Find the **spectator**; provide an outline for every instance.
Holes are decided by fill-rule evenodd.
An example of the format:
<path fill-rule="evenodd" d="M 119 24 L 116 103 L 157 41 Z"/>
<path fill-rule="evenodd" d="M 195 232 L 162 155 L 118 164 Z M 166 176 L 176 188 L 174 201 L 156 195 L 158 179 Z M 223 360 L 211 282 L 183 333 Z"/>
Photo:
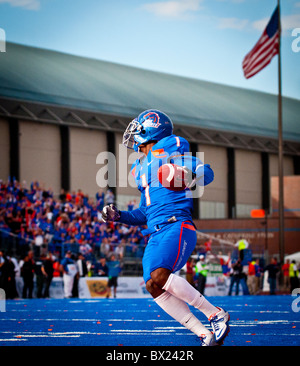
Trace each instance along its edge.
<path fill-rule="evenodd" d="M 110 246 L 107 238 L 103 238 L 100 248 L 100 255 L 103 257 L 107 257 L 110 251 Z"/>
<path fill-rule="evenodd" d="M 265 267 L 265 271 L 269 272 L 268 273 L 268 280 L 270 287 L 270 295 L 275 295 L 276 293 L 276 280 L 277 274 L 279 271 L 279 269 L 276 258 L 273 257 L 271 260 L 271 263 Z"/>
<path fill-rule="evenodd" d="M 35 240 L 34 245 L 35 243 L 34 250 L 35 257 L 39 258 L 41 254 L 41 248 L 44 243 L 44 240 L 43 233 L 42 229 L 38 229 L 35 233 Z"/>
<path fill-rule="evenodd" d="M 27 255 L 24 259 L 24 261 L 21 268 L 21 275 L 23 278 L 23 284 L 24 282 L 22 296 L 24 299 L 28 297 L 28 298 L 32 298 L 32 294 L 34 285 L 33 281 L 34 275 L 34 269 L 33 252 L 29 251 Z"/>
<path fill-rule="evenodd" d="M 64 189 L 61 189 L 60 196 L 59 194 L 59 199 L 63 202 L 65 202 L 66 198 L 66 194 Z"/>
<path fill-rule="evenodd" d="M 250 262 L 249 261 L 248 270 L 248 285 L 249 291 L 251 295 L 254 295 L 256 291 L 255 282 L 256 284 L 256 273 L 255 266 L 256 262 L 254 261 Z"/>
<path fill-rule="evenodd" d="M 78 297 L 79 295 L 79 285 L 80 277 L 84 277 L 88 276 L 88 268 L 86 260 L 84 255 L 80 253 L 79 252 L 78 257 L 76 263 L 77 271 L 78 271 L 74 277 L 72 292 L 72 297 Z"/>
<path fill-rule="evenodd" d="M 104 206 L 104 200 L 105 196 L 103 191 L 102 190 L 101 188 L 96 194 L 97 208 L 98 211 L 101 212 Z"/>
<path fill-rule="evenodd" d="M 108 278 L 109 276 L 107 287 L 108 285 L 108 293 L 107 297 L 110 297 L 111 295 L 111 287 L 115 288 L 114 289 L 114 298 L 116 298 L 116 295 L 118 283 L 118 277 L 121 270 L 120 262 L 116 260 L 116 256 L 113 254 L 112 254 L 109 261 L 107 262 L 108 272 Z"/>
<path fill-rule="evenodd" d="M 255 267 L 255 277 L 254 290 L 254 294 L 258 294 L 260 290 L 261 273 L 260 260 L 258 259 L 256 259 L 254 267 Z"/>
<path fill-rule="evenodd" d="M 138 239 L 135 234 L 136 233 L 131 233 L 129 237 L 127 239 L 126 252 L 126 256 L 129 257 L 135 257 L 138 250 Z"/>
<path fill-rule="evenodd" d="M 243 293 L 243 295 L 248 295 L 250 294 L 249 291 L 247 284 L 247 276 L 245 272 L 243 270 L 243 264 L 242 267 L 242 271 L 240 277 L 240 283 L 242 287 Z"/>
<path fill-rule="evenodd" d="M 13 299 L 17 297 L 18 297 L 17 290 L 16 291 L 15 272 L 15 267 L 10 257 L 9 256 L 5 256 L 2 251 L 1 258 L 2 258 L 1 262 L 1 266 L 0 271 L 1 269 L 0 284 L 0 288 L 4 289 L 6 296 L 7 299 Z"/>
<path fill-rule="evenodd" d="M 212 242 L 213 242 L 211 238 L 209 238 L 204 244 L 206 252 L 211 252 L 211 248 Z"/>
<path fill-rule="evenodd" d="M 231 280 L 230 283 L 229 291 L 228 295 L 231 296 L 234 284 L 235 286 L 236 284 L 236 295 L 240 294 L 239 293 L 239 286 L 243 268 L 242 269 L 241 261 L 240 257 L 232 266 Z"/>
<path fill-rule="evenodd" d="M 121 240 L 120 244 L 118 244 L 114 251 L 118 259 L 119 258 L 121 260 L 123 259 L 125 254 L 126 248 L 126 239 L 125 238 L 121 239 Z"/>
<path fill-rule="evenodd" d="M 45 288 L 44 287 L 43 297 L 45 298 L 49 298 L 50 296 L 49 290 L 53 278 L 54 272 L 54 260 L 53 256 L 51 252 L 48 252 L 46 259 L 44 261 L 41 269 L 44 276 Z"/>
<path fill-rule="evenodd" d="M 102 259 L 101 257 L 97 263 L 96 262 L 95 268 L 95 272 L 97 276 L 103 277 L 107 277 L 108 275 L 108 267 L 106 263 L 106 258 L 102 257 Z"/>
<path fill-rule="evenodd" d="M 85 259 L 90 259 L 90 256 L 92 252 L 92 248 L 91 247 L 87 242 L 88 241 L 84 240 L 80 243 L 79 251 Z"/>
<path fill-rule="evenodd" d="M 53 268 L 53 277 L 61 277 L 62 275 L 62 268 L 60 263 L 58 259 L 56 259 L 55 261 L 54 259 Z"/>
<path fill-rule="evenodd" d="M 72 297 L 72 292 L 73 288 L 74 278 L 78 271 L 77 270 L 75 262 L 71 257 L 72 253 L 68 250 L 67 252 L 64 259 L 62 260 L 61 264 L 63 271 L 64 292 L 64 294 L 65 298 L 69 298 Z"/>
<path fill-rule="evenodd" d="M 113 190 L 108 189 L 105 195 L 105 205 L 113 204 L 115 199 L 114 195 L 112 191 Z"/>
<path fill-rule="evenodd" d="M 298 279 L 299 273 L 295 260 L 292 260 L 292 261 L 289 267 L 290 284 L 290 288 L 291 292 L 296 288 L 300 287 L 299 286 L 299 277 Z"/>
<path fill-rule="evenodd" d="M 285 263 L 282 266 L 283 277 L 284 279 L 283 284 L 284 290 L 288 291 L 290 287 L 290 278 L 289 274 L 290 262 L 288 258 Z"/>
<path fill-rule="evenodd" d="M 137 209 L 137 203 L 135 199 L 131 199 L 133 200 L 130 200 L 127 206 L 128 211 L 131 211 L 135 209 L 136 207 Z"/>
<path fill-rule="evenodd" d="M 34 266 L 34 271 L 36 278 L 36 282 L 37 292 L 36 294 L 37 298 L 42 298 L 43 293 L 44 275 L 42 269 L 43 264 L 43 260 L 40 258 L 38 259 L 36 259 Z"/>
<path fill-rule="evenodd" d="M 194 269 L 195 263 L 194 259 L 190 257 L 187 262 L 186 265 L 186 279 L 191 285 L 195 287 L 194 278 L 195 274 Z"/>
<path fill-rule="evenodd" d="M 236 242 L 235 247 L 237 247 L 239 252 L 239 258 L 240 258 L 242 262 L 244 258 L 244 250 L 248 248 L 249 246 L 249 244 L 245 238 L 244 240 L 241 236 L 240 239 Z"/>
<path fill-rule="evenodd" d="M 20 231 L 18 234 L 18 241 L 20 248 L 20 256 L 23 257 L 27 254 L 30 249 L 30 237 L 29 233 L 25 229 L 25 225 L 22 225 Z"/>
<path fill-rule="evenodd" d="M 220 264 L 222 267 L 222 271 L 225 276 L 229 275 L 230 274 L 231 266 L 231 254 L 229 251 L 228 256 L 226 262 L 225 261 L 222 256 L 222 252 L 219 252 L 219 256 Z"/>
<path fill-rule="evenodd" d="M 202 255 L 200 255 L 199 260 L 196 264 L 195 269 L 196 274 L 198 278 L 197 279 L 197 288 L 199 292 L 203 295 L 204 295 L 206 282 L 208 271 L 208 265 L 209 264 L 205 263 L 205 257 Z"/>
<path fill-rule="evenodd" d="M 19 262 L 18 262 L 17 258 L 13 257 L 10 255 L 9 257 L 12 262 L 13 262 L 15 269 L 14 268 L 15 276 L 16 277 L 20 277 L 21 274 Z M 18 297 L 18 294 L 17 295 Z"/>
<path fill-rule="evenodd" d="M 83 277 L 87 276 L 88 272 L 87 265 L 85 257 L 82 253 L 79 253 L 77 261 L 77 265 L 79 277 Z"/>
<path fill-rule="evenodd" d="M 93 250 L 96 256 L 100 256 L 100 251 L 102 239 L 101 236 L 100 231 L 97 231 L 95 234 L 95 236 L 93 242 Z"/>

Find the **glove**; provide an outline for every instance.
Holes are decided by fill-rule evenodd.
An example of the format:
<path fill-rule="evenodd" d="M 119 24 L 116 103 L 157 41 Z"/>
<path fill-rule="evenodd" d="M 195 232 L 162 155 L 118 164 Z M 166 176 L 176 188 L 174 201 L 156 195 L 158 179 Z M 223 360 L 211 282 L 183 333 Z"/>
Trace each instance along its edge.
<path fill-rule="evenodd" d="M 195 186 L 197 178 L 195 173 L 194 173 L 189 169 L 185 166 L 182 167 L 185 172 L 187 178 L 187 182 L 186 187 L 193 190 L 193 189 L 197 188 Z"/>
<path fill-rule="evenodd" d="M 188 182 L 187 187 L 193 190 L 196 188 L 196 185 L 204 186 L 208 184 L 213 181 L 214 177 L 214 174 L 212 169 L 211 169 L 209 164 L 199 164 L 196 168 L 196 172 L 194 173 L 189 169 L 185 166 L 183 167 L 185 171 L 188 178 Z"/>
<path fill-rule="evenodd" d="M 102 218 L 104 222 L 111 221 L 119 221 L 120 217 L 120 212 L 114 204 L 111 204 L 104 207 L 101 213 L 102 214 Z"/>

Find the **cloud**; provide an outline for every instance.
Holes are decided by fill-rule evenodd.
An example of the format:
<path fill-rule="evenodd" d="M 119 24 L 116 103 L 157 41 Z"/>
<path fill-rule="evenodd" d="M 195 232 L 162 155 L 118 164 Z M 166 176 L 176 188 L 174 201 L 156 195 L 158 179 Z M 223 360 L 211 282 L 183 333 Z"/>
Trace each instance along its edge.
<path fill-rule="evenodd" d="M 249 20 L 245 19 L 231 18 L 220 18 L 219 21 L 218 28 L 223 29 L 232 29 L 241 30 L 245 28 L 246 28 L 249 23 Z"/>
<path fill-rule="evenodd" d="M 282 29 L 285 31 L 290 30 L 294 28 L 296 28 L 300 26 L 300 14 L 291 14 L 293 15 L 289 15 L 283 16 L 281 17 Z"/>
<path fill-rule="evenodd" d="M 292 29 L 299 27 L 300 23 L 300 14 L 293 14 L 291 15 L 281 15 L 281 20 L 282 32 L 285 34 Z M 269 21 L 269 18 L 265 18 L 260 20 L 255 21 L 252 23 L 252 27 L 257 30 L 262 31 L 264 30 Z"/>
<path fill-rule="evenodd" d="M 0 0 L 0 4 L 4 4 L 5 3 L 9 4 L 14 7 L 21 7 L 28 10 L 39 10 L 40 8 L 40 1 L 38 0 Z"/>
<path fill-rule="evenodd" d="M 142 6 L 143 9 L 155 15 L 160 17 L 175 18 L 185 18 L 193 12 L 199 11 L 200 7 L 200 3 L 204 0 L 179 0 L 177 1 L 164 1 L 151 3 L 147 3 Z"/>

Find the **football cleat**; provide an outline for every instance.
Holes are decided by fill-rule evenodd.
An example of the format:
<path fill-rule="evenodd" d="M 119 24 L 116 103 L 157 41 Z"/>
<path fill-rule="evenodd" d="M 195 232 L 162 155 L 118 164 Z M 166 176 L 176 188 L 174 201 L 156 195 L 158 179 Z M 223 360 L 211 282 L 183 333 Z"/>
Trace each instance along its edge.
<path fill-rule="evenodd" d="M 229 325 L 230 315 L 224 310 L 218 307 L 216 307 L 220 310 L 214 314 L 211 315 L 208 319 L 213 329 L 214 336 L 215 340 L 218 344 L 222 344 L 223 341 L 228 334 L 229 332 Z"/>
<path fill-rule="evenodd" d="M 202 346 L 219 346 L 219 344 L 215 341 L 214 334 L 212 332 L 209 334 L 204 334 L 199 337 L 201 347 Z"/>

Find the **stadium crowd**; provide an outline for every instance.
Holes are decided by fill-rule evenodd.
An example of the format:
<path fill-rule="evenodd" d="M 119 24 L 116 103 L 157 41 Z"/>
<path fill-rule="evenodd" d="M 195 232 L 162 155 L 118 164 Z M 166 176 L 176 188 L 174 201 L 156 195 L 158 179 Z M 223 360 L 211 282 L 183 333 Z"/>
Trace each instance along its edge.
<path fill-rule="evenodd" d="M 53 191 L 41 188 L 39 182 L 32 182 L 28 188 L 26 182 L 22 184 L 15 180 L 5 183 L 0 180 L 0 229 L 3 235 L 14 234 L 18 239 L 18 255 L 25 255 L 29 249 L 33 248 L 35 256 L 39 257 L 42 251 L 48 250 L 60 258 L 67 249 L 75 253 L 81 253 L 88 259 L 92 254 L 98 257 L 105 256 L 115 250 L 122 256 L 141 255 L 147 240 L 141 233 L 141 227 L 128 227 L 127 225 L 111 223 L 104 223 L 100 213 L 104 205 L 114 202 L 114 195 L 109 189 L 105 195 L 102 191 L 96 193 L 95 199 L 91 199 L 80 190 L 76 192 L 66 192 L 62 189 L 58 198 L 54 198 Z M 130 201 L 128 205 L 129 210 L 134 209 L 134 202 Z"/>
<path fill-rule="evenodd" d="M 123 257 L 142 258 L 148 238 L 142 235 L 142 227 L 113 223 L 104 223 L 101 214 L 103 206 L 114 202 L 115 198 L 111 190 L 97 192 L 94 199 L 89 198 L 80 189 L 76 192 L 66 192 L 62 189 L 59 196 L 55 198 L 52 190 L 43 188 L 37 180 L 29 185 L 10 179 L 6 183 L 0 180 L 0 288 L 4 288 L 8 299 L 18 297 L 16 290 L 15 277 L 19 276 L 23 277 L 22 298 L 32 297 L 33 285 L 33 277 L 36 276 L 37 297 L 49 297 L 49 288 L 53 277 L 63 277 L 68 295 L 65 297 L 78 296 L 77 281 L 80 276 L 110 276 L 110 269 L 116 278 L 121 270 Z M 223 276 L 230 277 L 229 296 L 235 291 L 236 296 L 241 283 L 244 295 L 261 293 L 264 272 L 269 271 L 270 292 L 274 295 L 280 267 L 284 276 L 284 287 L 286 291 L 299 287 L 299 271 L 294 261 L 279 265 L 275 259 L 266 267 L 259 259 L 248 261 L 243 257 L 248 244 L 243 240 L 239 240 L 236 245 L 239 255 L 235 258 L 229 253 L 225 261 L 221 253 L 213 259 L 221 265 Z M 187 261 L 186 272 L 189 281 L 203 293 L 209 268 L 212 240 L 208 239 L 195 253 L 198 260 Z M 68 284 L 68 265 L 75 264 L 76 272 L 73 277 L 75 286 Z M 129 201 L 127 210 L 134 210 L 136 201 Z"/>
<path fill-rule="evenodd" d="M 113 253 L 120 261 L 125 257 L 142 257 L 147 240 L 141 233 L 142 227 L 131 226 L 115 223 L 104 223 L 100 212 L 105 204 L 114 203 L 114 193 L 110 189 L 105 193 L 101 190 L 97 192 L 94 199 L 90 198 L 79 189 L 75 192 L 66 192 L 62 189 L 58 197 L 55 197 L 51 189 L 46 189 L 37 181 L 32 182 L 29 187 L 25 182 L 21 183 L 12 178 L 6 182 L 0 181 L 0 251 L 0 267 L 4 262 L 5 258 L 13 257 L 15 269 L 20 265 L 21 276 L 31 261 L 34 265 L 28 272 L 42 271 L 36 267 L 42 257 L 43 262 L 51 253 L 54 270 L 54 276 L 60 276 L 59 267 L 67 252 L 71 252 L 74 260 L 78 260 L 81 256 L 88 263 L 91 274 L 98 275 L 97 267 L 101 258 L 109 259 Z M 135 209 L 135 202 L 131 200 L 128 204 L 128 210 Z M 7 260 L 6 270 L 9 274 L 9 267 L 13 268 Z"/>

